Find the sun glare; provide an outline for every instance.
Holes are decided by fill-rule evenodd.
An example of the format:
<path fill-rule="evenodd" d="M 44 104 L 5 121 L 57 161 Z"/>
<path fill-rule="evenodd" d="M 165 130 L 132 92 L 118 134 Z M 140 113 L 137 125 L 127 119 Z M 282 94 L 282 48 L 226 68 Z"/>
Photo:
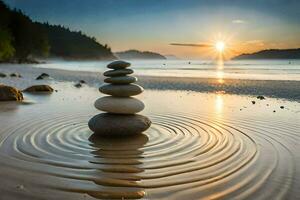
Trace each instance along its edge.
<path fill-rule="evenodd" d="M 223 52 L 225 47 L 225 43 L 222 41 L 218 41 L 215 45 L 216 50 L 221 53 L 222 52 Z"/>

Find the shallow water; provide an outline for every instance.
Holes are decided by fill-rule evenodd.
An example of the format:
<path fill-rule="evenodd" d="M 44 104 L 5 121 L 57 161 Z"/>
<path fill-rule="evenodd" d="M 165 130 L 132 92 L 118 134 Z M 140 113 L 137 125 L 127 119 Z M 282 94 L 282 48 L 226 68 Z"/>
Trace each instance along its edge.
<path fill-rule="evenodd" d="M 167 77 L 187 77 L 210 78 L 228 78 L 239 79 L 262 80 L 300 80 L 300 60 L 232 60 L 221 62 L 210 60 L 131 60 L 132 66 L 137 75 Z M 106 65 L 110 62 L 98 61 L 71 61 L 49 60 L 46 64 L 30 65 L 34 67 L 56 69 L 81 71 L 102 72 L 106 70 Z"/>
<path fill-rule="evenodd" d="M 100 95 L 95 88 L 87 88 L 75 89 L 66 83 L 53 86 L 60 90 L 52 95 L 26 95 L 27 104 L 1 103 L 0 157 L 1 196 L 5 199 L 114 199 L 205 199 L 299 199 L 300 170 L 300 103 L 270 99 L 260 101 L 253 97 L 221 94 L 206 94 L 182 91 L 154 91 L 148 90 L 140 96 L 147 106 L 143 114 L 149 116 L 153 123 L 150 129 L 138 136 L 131 138 L 112 139 L 95 137 L 87 127 L 87 121 L 98 112 L 92 106 L 95 99 Z M 255 106 L 250 102 L 256 100 Z M 279 109 L 282 104 L 285 109 Z"/>

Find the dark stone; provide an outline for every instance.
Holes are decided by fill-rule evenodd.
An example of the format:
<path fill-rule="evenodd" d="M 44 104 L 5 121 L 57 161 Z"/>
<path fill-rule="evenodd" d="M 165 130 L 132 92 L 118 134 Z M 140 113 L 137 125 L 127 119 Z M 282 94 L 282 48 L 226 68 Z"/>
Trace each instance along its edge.
<path fill-rule="evenodd" d="M 131 73 L 135 72 L 131 69 L 118 69 L 116 70 L 109 70 L 103 73 L 104 76 L 111 77 L 120 76 L 124 76 L 129 74 L 133 74 Z"/>
<path fill-rule="evenodd" d="M 15 88 L 10 86 L 5 86 L 7 85 L 0 84 L 0 101 L 21 101 L 23 100 L 23 96 L 22 92 Z"/>
<path fill-rule="evenodd" d="M 138 79 L 136 77 L 130 76 L 120 76 L 116 77 L 111 77 L 104 79 L 104 82 L 114 84 L 128 84 L 136 82 Z"/>
<path fill-rule="evenodd" d="M 260 95 L 256 97 L 258 98 L 257 99 L 261 100 L 265 100 L 265 97 Z"/>
<path fill-rule="evenodd" d="M 46 73 L 42 73 L 41 76 L 46 77 L 50 77 L 50 75 Z"/>
<path fill-rule="evenodd" d="M 3 73 L 0 73 L 0 78 L 5 78 L 7 75 Z"/>
<path fill-rule="evenodd" d="M 281 109 L 284 109 L 284 106 L 280 106 Z"/>
<path fill-rule="evenodd" d="M 49 78 L 50 76 L 50 75 L 46 73 L 43 73 L 37 77 L 36 80 L 41 80 L 45 78 Z"/>
<path fill-rule="evenodd" d="M 80 83 L 76 83 L 74 86 L 77 88 L 81 88 L 82 86 L 82 84 Z"/>
<path fill-rule="evenodd" d="M 53 88 L 48 85 L 35 85 L 30 87 L 29 87 L 24 90 L 24 92 L 53 92 Z"/>
<path fill-rule="evenodd" d="M 41 76 L 40 76 L 39 76 L 35 79 L 37 80 L 41 80 L 45 78 Z"/>
<path fill-rule="evenodd" d="M 21 78 L 23 77 L 19 74 L 17 73 L 13 73 L 9 75 L 12 77 L 16 77 Z"/>
<path fill-rule="evenodd" d="M 139 94 L 143 92 L 143 88 L 141 86 L 134 84 L 121 85 L 103 84 L 99 89 L 99 91 L 105 94 L 114 96 L 119 97 L 125 97 L 134 96 Z"/>
<path fill-rule="evenodd" d="M 80 80 L 79 83 L 84 84 L 86 84 L 86 81 L 82 80 Z"/>
<path fill-rule="evenodd" d="M 257 102 L 254 101 L 251 101 L 253 105 Z"/>
<path fill-rule="evenodd" d="M 98 135 L 105 136 L 123 136 L 134 135 L 139 134 L 146 130 L 150 127 L 151 123 L 150 119 L 144 116 L 135 114 L 135 115 L 110 114 L 108 114 L 110 113 L 102 113 L 93 117 L 88 123 L 89 128 L 96 134 Z"/>
<path fill-rule="evenodd" d="M 131 64 L 127 62 L 119 60 L 117 61 L 112 62 L 106 66 L 108 67 L 106 68 L 115 69 L 124 69 L 130 66 Z"/>

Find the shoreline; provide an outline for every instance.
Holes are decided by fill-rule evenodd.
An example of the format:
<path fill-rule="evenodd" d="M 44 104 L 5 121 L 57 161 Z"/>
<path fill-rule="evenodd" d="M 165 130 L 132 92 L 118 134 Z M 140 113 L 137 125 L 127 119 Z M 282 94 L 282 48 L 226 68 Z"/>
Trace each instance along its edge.
<path fill-rule="evenodd" d="M 163 90 L 183 90 L 208 93 L 221 93 L 243 95 L 251 95 L 255 96 L 262 95 L 269 97 L 277 98 L 300 102 L 300 81 L 290 80 L 260 80 L 234 79 L 200 78 L 174 77 L 162 76 L 164 77 L 148 76 L 142 76 L 136 75 L 139 79 L 138 83 L 146 89 Z M 10 65 L 0 64 L 0 72 L 6 74 L 7 78 L 0 78 L 1 83 L 13 86 L 22 89 L 35 84 L 51 84 L 51 81 L 68 82 L 72 82 L 76 83 L 80 80 L 85 80 L 88 85 L 94 87 L 99 87 L 103 82 L 104 77 L 100 72 L 78 71 L 44 68 L 39 68 L 23 65 Z M 51 79 L 37 80 L 34 79 L 42 73 L 49 73 Z M 12 73 L 17 73 L 21 74 L 23 78 L 13 78 L 8 75 Z"/>

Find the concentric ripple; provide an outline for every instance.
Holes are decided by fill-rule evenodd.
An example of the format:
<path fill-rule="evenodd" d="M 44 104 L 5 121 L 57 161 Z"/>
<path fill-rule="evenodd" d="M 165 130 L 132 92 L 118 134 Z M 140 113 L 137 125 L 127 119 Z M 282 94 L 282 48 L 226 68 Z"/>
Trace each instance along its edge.
<path fill-rule="evenodd" d="M 152 127 L 144 133 L 132 138 L 111 139 L 95 137 L 87 127 L 87 120 L 92 116 L 62 114 L 55 116 L 26 120 L 19 123 L 17 127 L 4 129 L 7 136 L 0 143 L 0 154 L 15 160 L 9 163 L 11 167 L 37 174 L 44 174 L 73 184 L 58 183 L 54 184 L 49 183 L 46 187 L 56 190 L 74 193 L 83 193 L 99 199 L 137 199 L 141 198 L 164 199 L 199 199 L 203 198 L 214 199 L 222 198 L 229 199 L 255 199 L 271 197 L 281 198 L 286 197 L 293 184 L 292 176 L 296 173 L 292 146 L 297 146 L 299 125 L 287 125 L 279 122 L 273 123 L 249 119 L 245 120 L 228 120 L 208 117 L 196 114 L 176 113 L 149 116 L 153 122 Z M 21 162 L 28 165 L 20 166 Z"/>

